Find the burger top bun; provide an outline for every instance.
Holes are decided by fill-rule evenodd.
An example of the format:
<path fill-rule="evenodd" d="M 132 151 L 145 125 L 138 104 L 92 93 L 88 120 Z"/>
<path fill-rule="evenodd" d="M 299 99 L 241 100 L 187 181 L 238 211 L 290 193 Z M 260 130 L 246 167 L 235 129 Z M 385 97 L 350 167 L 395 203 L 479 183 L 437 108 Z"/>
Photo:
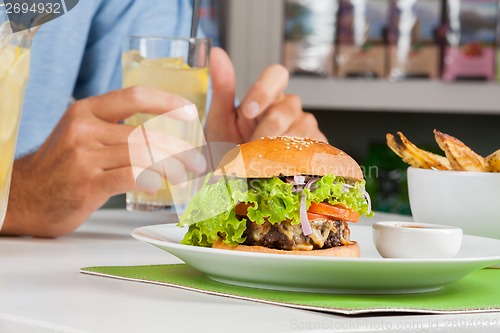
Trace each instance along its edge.
<path fill-rule="evenodd" d="M 223 175 L 234 176 L 242 178 L 270 178 L 280 176 L 292 176 L 301 175 L 322 176 L 330 174 L 357 181 L 363 179 L 363 174 L 360 167 L 354 159 L 339 149 L 321 141 L 306 138 L 281 136 L 279 137 L 264 137 L 258 140 L 239 145 L 227 153 L 222 159 L 214 174 L 219 176 Z"/>

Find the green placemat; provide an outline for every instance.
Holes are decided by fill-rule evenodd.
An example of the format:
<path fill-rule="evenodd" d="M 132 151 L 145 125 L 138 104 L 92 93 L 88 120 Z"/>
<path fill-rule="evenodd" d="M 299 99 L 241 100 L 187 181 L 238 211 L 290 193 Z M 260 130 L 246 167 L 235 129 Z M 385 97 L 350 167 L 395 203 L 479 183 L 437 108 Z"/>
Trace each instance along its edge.
<path fill-rule="evenodd" d="M 500 269 L 484 269 L 473 273 L 460 281 L 448 285 L 438 291 L 428 293 L 397 295 L 345 295 L 290 292 L 248 288 L 219 283 L 211 280 L 204 274 L 191 268 L 183 263 L 173 265 L 86 267 L 81 269 L 81 273 L 94 275 L 169 286 L 210 294 L 296 308 L 344 314 L 357 314 L 381 312 L 440 313 L 499 312 L 500 312 Z"/>

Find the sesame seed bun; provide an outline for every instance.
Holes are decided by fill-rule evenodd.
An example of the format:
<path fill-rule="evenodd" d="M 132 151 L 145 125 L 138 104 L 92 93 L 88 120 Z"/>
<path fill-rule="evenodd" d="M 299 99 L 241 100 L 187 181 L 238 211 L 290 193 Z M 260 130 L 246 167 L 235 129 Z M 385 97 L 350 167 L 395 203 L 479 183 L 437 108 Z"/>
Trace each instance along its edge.
<path fill-rule="evenodd" d="M 361 169 L 354 159 L 341 150 L 326 143 L 316 140 L 306 138 L 281 136 L 279 137 L 267 137 L 254 141 L 242 144 L 229 151 L 222 159 L 214 174 L 217 176 L 226 175 L 244 178 L 270 178 L 280 176 L 292 176 L 301 175 L 322 176 L 330 174 L 357 181 L 362 180 L 363 176 Z"/>
<path fill-rule="evenodd" d="M 334 257 L 353 258 L 360 258 L 360 248 L 358 242 L 353 242 L 349 245 L 336 246 L 331 248 L 325 249 L 302 251 L 294 250 L 296 251 L 281 250 L 269 248 L 261 246 L 248 246 L 244 245 L 230 246 L 223 243 L 220 239 L 212 245 L 213 248 L 229 250 L 251 252 L 269 253 L 276 254 L 290 254 L 295 255 L 318 256 Z"/>

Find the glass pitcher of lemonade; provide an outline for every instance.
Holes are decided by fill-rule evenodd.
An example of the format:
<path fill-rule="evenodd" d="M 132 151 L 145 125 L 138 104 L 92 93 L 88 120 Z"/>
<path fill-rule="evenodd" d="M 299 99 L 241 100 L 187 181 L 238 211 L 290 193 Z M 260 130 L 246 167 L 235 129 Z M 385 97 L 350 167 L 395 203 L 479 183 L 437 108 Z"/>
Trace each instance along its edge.
<path fill-rule="evenodd" d="M 29 76 L 30 50 L 31 39 L 34 32 L 26 30 L 16 33 L 12 33 L 9 22 L 7 18 L 3 4 L 0 4 L 0 228 L 2 226 L 7 207 L 8 197 L 17 137 L 21 115 L 25 90 Z"/>

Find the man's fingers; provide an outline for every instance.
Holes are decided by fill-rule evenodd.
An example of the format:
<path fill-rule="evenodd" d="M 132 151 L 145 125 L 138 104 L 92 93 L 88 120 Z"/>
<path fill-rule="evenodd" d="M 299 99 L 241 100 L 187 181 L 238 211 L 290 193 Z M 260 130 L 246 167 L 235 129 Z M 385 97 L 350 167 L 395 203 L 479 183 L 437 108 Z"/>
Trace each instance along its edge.
<path fill-rule="evenodd" d="M 264 70 L 261 76 L 250 89 L 237 110 L 238 115 L 237 122 L 237 127 L 245 140 L 249 140 L 253 135 L 260 121 L 260 117 L 264 114 L 271 105 L 282 102 L 284 95 L 284 91 L 288 85 L 289 73 L 282 65 L 272 65 Z M 279 135 L 277 133 L 273 135 Z"/>
<path fill-rule="evenodd" d="M 99 164 L 98 167 L 103 170 L 108 170 L 120 168 L 132 165 L 133 166 L 143 168 L 150 168 L 162 174 L 163 170 L 161 167 L 155 168 L 155 164 L 162 161 L 166 163 L 179 161 L 183 164 L 183 168 L 196 174 L 201 174 L 207 169 L 207 162 L 202 154 L 197 149 L 186 143 L 178 143 L 179 141 L 171 140 L 176 142 L 171 146 L 165 144 L 158 146 L 153 144 L 148 148 L 140 143 L 133 143 L 110 146 L 104 146 L 96 149 L 92 152 L 89 159 Z M 183 150 L 181 144 L 185 149 Z"/>
<path fill-rule="evenodd" d="M 134 134 L 129 137 L 129 150 L 132 162 L 134 164 L 133 160 L 136 152 L 141 156 L 145 152 L 147 152 L 153 164 L 163 160 L 167 161 L 171 159 L 175 159 L 181 161 L 186 167 L 190 171 L 197 173 L 201 173 L 205 171 L 208 163 L 200 151 L 200 147 L 195 147 L 191 144 L 174 136 L 163 133 L 159 131 L 151 130 L 143 131 L 139 128 L 134 131 Z M 196 135 L 203 135 L 203 133 L 196 133 Z"/>
<path fill-rule="evenodd" d="M 107 146 L 96 149 L 91 153 L 91 160 L 99 162 L 98 168 L 104 171 L 108 171 L 114 169 L 118 169 L 130 166 L 133 166 L 142 169 L 150 168 L 153 164 L 149 152 L 140 145 L 134 144 L 126 145 L 128 144 L 122 144 L 124 145 Z M 163 170 L 160 168 L 154 171 L 156 171 L 161 174 Z M 133 151 L 133 153 L 129 153 L 129 151 Z"/>
<path fill-rule="evenodd" d="M 120 124 L 113 124 L 102 121 L 96 126 L 99 126 L 99 130 L 96 136 L 97 141 L 101 144 L 105 146 L 122 145 L 127 144 L 130 135 L 136 127 Z"/>
<path fill-rule="evenodd" d="M 103 189 L 103 191 L 111 195 L 115 195 L 120 194 L 131 191 L 138 190 L 145 190 L 137 185 L 133 175 L 132 168 L 131 166 L 121 168 L 103 172 L 98 175 L 95 179 L 99 187 Z"/>
<path fill-rule="evenodd" d="M 224 50 L 217 48 L 213 48 L 210 54 L 212 90 L 212 98 L 210 110 L 207 116 L 206 131 L 207 140 L 214 141 L 218 141 L 237 140 L 236 137 L 240 136 L 236 127 L 235 99 L 235 74 L 232 62 Z"/>
<path fill-rule="evenodd" d="M 137 113 L 141 113 L 156 114 L 160 115 L 171 111 L 183 108 L 183 110 L 174 112 L 171 117 L 182 120 L 193 120 L 198 116 L 196 109 L 191 102 L 181 96 L 156 89 L 141 87 L 140 86 L 118 90 L 99 96 L 91 97 L 80 101 L 74 104 L 73 108 L 78 112 L 78 108 L 83 108 L 88 110 L 98 118 L 108 122 L 116 123 L 125 119 Z"/>
<path fill-rule="evenodd" d="M 153 193 L 163 188 L 164 184 L 163 177 L 159 174 L 153 171 L 148 170 L 142 174 L 142 178 L 137 181 L 134 177 L 133 167 L 130 166 L 102 172 L 96 176 L 96 186 L 102 190 L 101 192 L 107 193 L 109 196 L 120 194 L 131 191 L 144 191 Z"/>
<path fill-rule="evenodd" d="M 326 136 L 319 130 L 317 121 L 313 114 L 305 112 L 288 130 L 284 135 L 291 136 L 306 137 L 324 142 L 328 142 Z"/>
<path fill-rule="evenodd" d="M 283 97 L 283 93 L 288 84 L 289 77 L 289 73 L 286 68 L 280 65 L 272 65 L 266 68 L 258 80 L 254 83 L 241 103 L 240 108 L 242 116 L 248 119 L 254 119 L 264 112 L 268 108 L 273 104 L 280 101 Z"/>
<path fill-rule="evenodd" d="M 300 98 L 295 95 L 288 95 L 282 102 L 272 106 L 262 115 L 256 128 L 252 135 L 253 140 L 266 136 L 271 136 L 284 135 L 297 120 L 302 116 L 303 112 L 302 113 Z"/>
<path fill-rule="evenodd" d="M 164 177 L 162 174 L 150 169 L 142 169 L 138 170 L 134 167 L 132 167 L 133 172 L 139 176 L 135 177 L 134 175 L 135 182 L 139 190 L 151 193 L 152 194 L 160 190 L 165 189 L 165 182 Z"/>
<path fill-rule="evenodd" d="M 166 189 L 167 184 L 177 185 L 181 187 L 187 185 L 188 177 L 183 164 L 179 161 L 173 159 L 168 161 L 169 165 L 167 168 L 164 160 L 149 168 L 145 168 L 130 166 L 104 171 L 100 173 L 96 176 L 96 185 L 110 195 L 114 195 L 132 191 L 144 191 L 152 193 L 162 189 Z M 168 183 L 164 182 L 168 179 Z"/>
<path fill-rule="evenodd" d="M 220 116 L 228 116 L 224 113 L 230 112 L 234 109 L 235 91 L 235 75 L 234 68 L 230 59 L 226 52 L 219 48 L 213 48 L 210 55 L 211 69 L 211 75 L 213 95 L 212 99 L 211 110 L 209 116 L 219 117 Z"/>

